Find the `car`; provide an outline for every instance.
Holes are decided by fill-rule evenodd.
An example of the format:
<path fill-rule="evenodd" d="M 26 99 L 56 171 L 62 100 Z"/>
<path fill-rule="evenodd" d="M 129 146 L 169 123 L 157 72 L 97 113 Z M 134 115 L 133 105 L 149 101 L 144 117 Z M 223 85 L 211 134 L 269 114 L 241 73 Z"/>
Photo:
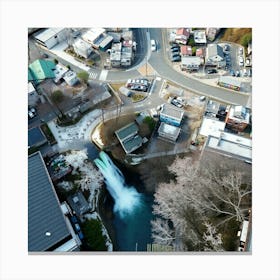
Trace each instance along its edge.
<path fill-rule="evenodd" d="M 230 70 L 230 74 L 231 76 L 235 76 L 235 71 L 234 70 Z"/>
<path fill-rule="evenodd" d="M 180 53 L 178 52 L 174 52 L 170 54 L 172 56 L 170 57 L 180 56 Z"/>
<path fill-rule="evenodd" d="M 172 43 L 171 45 L 171 49 L 173 47 L 178 47 L 179 48 L 180 47 L 178 43 Z"/>
<path fill-rule="evenodd" d="M 184 106 L 182 104 L 175 99 L 174 98 L 171 102 L 171 104 L 179 108 L 182 108 Z"/>
<path fill-rule="evenodd" d="M 207 69 L 207 74 L 210 74 L 217 73 L 217 70 L 215 69 L 209 69 L 208 71 Z"/>
<path fill-rule="evenodd" d="M 146 92 L 147 91 L 147 87 L 143 85 L 132 85 L 131 88 L 132 90 L 141 91 L 145 91 Z"/>
<path fill-rule="evenodd" d="M 77 223 L 74 224 L 76 231 L 80 231 L 81 230 L 79 224 Z"/>
<path fill-rule="evenodd" d="M 240 71 L 237 70 L 235 74 L 236 77 L 240 77 Z"/>
<path fill-rule="evenodd" d="M 171 57 L 171 61 L 173 62 L 177 62 L 181 61 L 181 56 L 173 56 L 175 57 Z"/>
<path fill-rule="evenodd" d="M 243 48 L 241 46 L 239 49 L 239 54 L 242 55 L 243 55 Z"/>
<path fill-rule="evenodd" d="M 156 48 L 156 43 L 154 39 L 152 39 L 151 42 L 151 51 L 156 51 L 157 47 Z"/>
<path fill-rule="evenodd" d="M 173 52 L 178 51 L 179 53 L 180 49 L 179 47 L 172 47 L 170 48 L 171 52 Z"/>
<path fill-rule="evenodd" d="M 201 101 L 205 101 L 206 97 L 204 96 L 200 96 L 199 99 Z"/>
<path fill-rule="evenodd" d="M 48 54 L 44 53 L 43 56 L 43 58 L 48 58 L 49 57 Z"/>
<path fill-rule="evenodd" d="M 28 117 L 31 119 L 35 117 L 35 113 L 34 115 L 31 111 L 28 111 Z"/>
<path fill-rule="evenodd" d="M 228 55 L 226 58 L 226 62 L 230 62 L 231 60 L 231 59 Z"/>

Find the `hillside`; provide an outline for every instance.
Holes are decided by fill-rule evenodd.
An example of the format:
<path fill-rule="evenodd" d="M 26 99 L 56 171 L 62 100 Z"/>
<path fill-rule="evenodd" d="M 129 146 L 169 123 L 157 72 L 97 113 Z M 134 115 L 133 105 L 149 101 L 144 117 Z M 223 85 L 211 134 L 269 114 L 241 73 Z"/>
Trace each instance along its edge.
<path fill-rule="evenodd" d="M 244 46 L 245 47 L 247 47 L 248 43 L 252 41 L 252 29 L 250 28 L 227 28 L 224 33 L 220 40 L 223 41 L 228 41 L 240 44 Z"/>

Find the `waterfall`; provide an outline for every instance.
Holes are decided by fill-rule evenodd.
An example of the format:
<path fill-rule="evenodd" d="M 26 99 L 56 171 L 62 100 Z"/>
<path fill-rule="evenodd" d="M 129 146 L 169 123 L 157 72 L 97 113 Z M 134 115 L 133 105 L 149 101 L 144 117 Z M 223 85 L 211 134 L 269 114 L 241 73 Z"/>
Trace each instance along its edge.
<path fill-rule="evenodd" d="M 109 192 L 113 198 L 115 203 L 114 206 L 114 212 L 118 213 L 122 219 L 123 218 L 128 215 L 133 213 L 135 209 L 139 207 L 141 203 L 141 194 L 137 192 L 135 188 L 131 186 L 126 186 L 125 179 L 122 173 L 114 164 L 110 158 L 105 152 L 101 151 L 98 158 L 94 160 L 96 165 L 104 176 L 106 185 Z"/>

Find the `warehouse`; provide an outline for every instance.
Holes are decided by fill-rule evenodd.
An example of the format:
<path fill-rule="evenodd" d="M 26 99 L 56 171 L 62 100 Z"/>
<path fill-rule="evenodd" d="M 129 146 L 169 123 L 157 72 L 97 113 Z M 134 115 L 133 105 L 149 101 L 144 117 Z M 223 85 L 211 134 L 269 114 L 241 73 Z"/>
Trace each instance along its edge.
<path fill-rule="evenodd" d="M 240 91 L 241 87 L 241 82 L 237 80 L 233 79 L 229 77 L 223 76 L 221 76 L 218 82 L 218 84 L 219 86 L 234 90 L 239 91 Z"/>
<path fill-rule="evenodd" d="M 36 41 L 37 42 L 41 45 L 49 49 L 50 49 L 59 43 L 65 41 L 67 37 L 67 29 L 65 28 L 49 28 L 35 34 L 34 37 Z"/>

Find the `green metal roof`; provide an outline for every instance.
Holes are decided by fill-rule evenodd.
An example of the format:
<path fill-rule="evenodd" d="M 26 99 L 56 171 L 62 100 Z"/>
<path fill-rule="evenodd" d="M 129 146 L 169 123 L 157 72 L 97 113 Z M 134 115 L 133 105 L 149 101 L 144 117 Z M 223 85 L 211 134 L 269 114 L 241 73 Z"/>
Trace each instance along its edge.
<path fill-rule="evenodd" d="M 29 65 L 28 70 L 28 80 L 30 81 L 34 81 L 38 83 L 43 80 L 47 79 L 48 78 L 55 78 L 53 71 L 55 68 L 55 63 L 49 60 L 44 60 L 38 59 Z"/>
<path fill-rule="evenodd" d="M 137 134 L 138 130 L 138 129 L 137 125 L 133 122 L 134 123 L 131 123 L 120 129 L 116 131 L 115 132 L 118 137 L 121 141 L 124 141 L 125 139 L 134 135 Z"/>

